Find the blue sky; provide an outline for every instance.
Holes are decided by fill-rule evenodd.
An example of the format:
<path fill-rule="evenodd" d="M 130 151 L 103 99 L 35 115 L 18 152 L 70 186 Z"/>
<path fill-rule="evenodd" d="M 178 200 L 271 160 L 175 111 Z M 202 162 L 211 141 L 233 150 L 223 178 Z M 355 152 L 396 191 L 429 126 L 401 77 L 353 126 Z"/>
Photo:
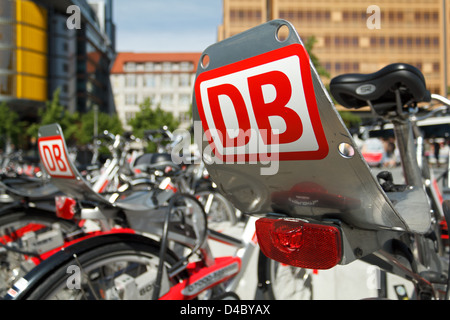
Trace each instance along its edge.
<path fill-rule="evenodd" d="M 116 51 L 153 52 L 201 52 L 208 46 L 217 41 L 217 28 L 222 22 L 222 0 L 113 0 L 113 18 L 116 24 Z"/>

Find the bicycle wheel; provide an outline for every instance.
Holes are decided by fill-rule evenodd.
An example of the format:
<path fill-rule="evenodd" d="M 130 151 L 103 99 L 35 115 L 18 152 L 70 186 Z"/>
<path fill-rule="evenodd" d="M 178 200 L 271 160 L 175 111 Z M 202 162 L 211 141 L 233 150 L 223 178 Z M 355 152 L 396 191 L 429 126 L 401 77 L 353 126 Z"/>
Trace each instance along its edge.
<path fill-rule="evenodd" d="M 236 211 L 229 201 L 222 195 L 216 191 L 206 190 L 195 192 L 195 196 L 202 204 L 208 217 L 208 224 L 210 227 L 214 227 L 214 224 L 225 222 L 227 222 L 233 225 L 237 223 Z"/>
<path fill-rule="evenodd" d="M 72 221 L 60 219 L 50 212 L 24 212 L 20 211 L 0 215 L 0 295 L 4 296 L 7 290 L 14 282 L 37 265 L 31 258 L 54 248 L 58 247 L 63 244 L 63 240 L 66 235 L 80 228 Z"/>
<path fill-rule="evenodd" d="M 260 252 L 258 264 L 259 282 L 262 288 L 265 300 L 313 300 L 312 270 L 295 267 L 283 264 L 268 258 L 261 252 Z"/>
<path fill-rule="evenodd" d="M 124 241 L 120 242 L 117 241 L 91 248 L 78 255 L 51 271 L 50 275 L 46 275 L 41 283 L 30 290 L 25 298 L 35 300 L 132 300 L 151 299 L 159 263 L 159 247 L 155 245 L 149 245 L 149 241 L 143 242 Z M 161 295 L 174 283 L 169 282 L 167 277 L 162 277 L 167 281 L 163 281 L 161 288 Z M 172 254 L 167 254 L 165 263 L 169 267 L 176 261 Z"/>

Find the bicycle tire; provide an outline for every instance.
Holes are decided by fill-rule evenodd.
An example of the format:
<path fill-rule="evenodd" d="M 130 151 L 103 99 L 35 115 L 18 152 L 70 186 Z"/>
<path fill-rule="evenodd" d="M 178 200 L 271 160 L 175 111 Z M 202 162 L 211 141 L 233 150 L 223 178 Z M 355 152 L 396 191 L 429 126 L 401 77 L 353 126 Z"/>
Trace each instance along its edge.
<path fill-rule="evenodd" d="M 313 300 L 313 293 L 312 270 L 308 269 L 299 268 L 282 264 L 265 256 L 262 252 L 260 252 L 258 262 L 258 276 L 259 286 L 263 293 L 264 299 L 269 300 Z"/>
<path fill-rule="evenodd" d="M 120 290 L 117 290 L 117 286 L 113 285 L 120 275 L 126 275 L 135 279 L 145 273 L 138 274 L 145 270 L 156 271 L 159 260 L 159 246 L 148 238 L 146 241 L 113 241 L 90 248 L 65 261 L 45 275 L 41 276 L 40 281 L 29 290 L 24 298 L 28 300 L 50 300 L 54 299 L 71 300 L 111 300 L 130 297 L 130 292 L 121 296 Z M 132 295 L 132 300 L 152 296 L 149 288 L 153 288 L 151 283 L 146 283 L 145 287 L 138 289 L 138 295 Z M 177 260 L 169 250 L 165 262 L 169 268 Z M 74 283 L 69 281 L 76 280 L 76 273 L 70 274 L 67 270 L 75 270 L 78 268 L 80 279 L 79 287 Z M 116 265 L 108 265 L 116 261 Z"/>
<path fill-rule="evenodd" d="M 228 222 L 232 225 L 234 225 L 237 223 L 236 210 L 228 200 L 228 199 L 218 192 L 213 190 L 199 190 L 195 193 L 195 197 L 205 206 L 209 201 L 210 203 L 209 208 L 205 208 L 208 218 L 208 222 L 209 224 L 213 223 Z M 210 201 L 207 198 L 212 197 Z"/>
<path fill-rule="evenodd" d="M 8 230 L 18 230 L 32 224 L 39 225 L 40 233 L 50 230 L 56 222 L 65 236 L 66 235 L 79 229 L 75 222 L 58 218 L 54 213 L 46 211 L 42 212 L 38 210 L 28 210 L 5 213 L 0 215 L 0 240 L 11 234 Z M 32 268 L 34 264 L 24 256 L 33 256 L 22 248 L 22 237 L 24 234 L 15 241 L 9 241 L 15 244 L 12 247 L 10 242 L 8 246 L 1 244 L 2 251 L 0 269 L 0 295 L 3 296 L 8 288 L 19 278 Z"/>

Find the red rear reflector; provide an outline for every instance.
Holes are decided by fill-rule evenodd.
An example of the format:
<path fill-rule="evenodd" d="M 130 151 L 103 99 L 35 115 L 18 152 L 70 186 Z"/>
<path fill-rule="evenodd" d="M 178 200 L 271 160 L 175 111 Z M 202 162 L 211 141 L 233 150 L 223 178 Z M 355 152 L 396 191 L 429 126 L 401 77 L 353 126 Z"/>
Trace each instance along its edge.
<path fill-rule="evenodd" d="M 55 199 L 56 211 L 56 215 L 61 218 L 69 220 L 71 220 L 75 214 L 75 210 L 76 200 L 73 199 L 69 197 L 63 196 L 56 196 Z"/>
<path fill-rule="evenodd" d="M 314 224 L 304 222 L 299 220 L 287 219 L 278 219 L 262 218 L 256 221 L 256 231 L 259 244 L 262 252 L 268 257 L 279 262 L 298 267 L 313 269 L 328 269 L 333 267 L 339 263 L 341 259 L 341 237 L 339 229 L 335 226 Z"/>

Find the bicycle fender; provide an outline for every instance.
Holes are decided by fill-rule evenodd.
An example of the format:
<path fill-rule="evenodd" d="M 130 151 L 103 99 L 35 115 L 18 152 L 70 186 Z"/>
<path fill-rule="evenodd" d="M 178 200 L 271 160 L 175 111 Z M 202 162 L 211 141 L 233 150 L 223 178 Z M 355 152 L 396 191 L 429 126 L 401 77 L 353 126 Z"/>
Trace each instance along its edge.
<path fill-rule="evenodd" d="M 97 236 L 89 236 L 63 248 L 43 261 L 23 277 L 18 280 L 8 291 L 3 300 L 26 300 L 29 292 L 39 284 L 43 280 L 57 268 L 71 261 L 75 256 L 79 256 L 88 251 L 92 248 L 122 242 L 137 242 L 146 244 L 146 245 L 159 247 L 159 243 L 157 241 L 141 235 L 135 234 L 133 230 L 129 229 L 114 230 L 113 233 L 107 233 Z"/>

